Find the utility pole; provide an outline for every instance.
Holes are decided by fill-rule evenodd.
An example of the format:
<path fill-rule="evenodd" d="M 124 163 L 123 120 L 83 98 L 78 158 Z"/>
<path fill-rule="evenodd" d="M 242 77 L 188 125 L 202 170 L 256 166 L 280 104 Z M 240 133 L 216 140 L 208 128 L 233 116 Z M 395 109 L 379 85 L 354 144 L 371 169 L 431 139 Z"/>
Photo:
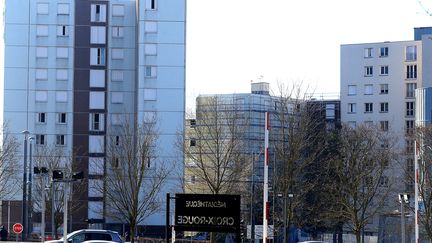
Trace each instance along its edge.
<path fill-rule="evenodd" d="M 22 220 L 23 228 L 22 237 L 21 241 L 26 241 L 27 229 L 27 223 L 26 225 L 27 219 L 27 168 L 27 143 L 29 131 L 25 130 L 21 132 L 21 133 L 25 135 L 24 142 L 24 152 L 23 179 L 23 188 L 22 207 Z"/>

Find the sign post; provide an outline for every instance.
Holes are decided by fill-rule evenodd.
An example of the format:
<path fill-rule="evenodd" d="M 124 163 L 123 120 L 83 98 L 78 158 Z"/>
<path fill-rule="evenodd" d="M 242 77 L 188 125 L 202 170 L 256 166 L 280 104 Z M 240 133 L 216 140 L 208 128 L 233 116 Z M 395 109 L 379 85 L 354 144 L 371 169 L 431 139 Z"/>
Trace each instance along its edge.
<path fill-rule="evenodd" d="M 13 231 L 16 235 L 16 240 L 18 240 L 18 234 L 22 233 L 23 231 L 23 225 L 20 223 L 15 223 L 12 228 Z"/>

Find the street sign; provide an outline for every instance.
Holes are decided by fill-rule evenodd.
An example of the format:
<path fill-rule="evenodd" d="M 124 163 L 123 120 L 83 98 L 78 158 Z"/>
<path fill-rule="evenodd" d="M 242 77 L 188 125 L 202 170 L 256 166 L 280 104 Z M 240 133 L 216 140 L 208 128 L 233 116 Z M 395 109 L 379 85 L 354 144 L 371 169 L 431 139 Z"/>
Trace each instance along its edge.
<path fill-rule="evenodd" d="M 175 230 L 182 231 L 199 231 L 228 232 L 235 233 L 240 231 L 240 195 L 228 195 L 196 194 L 176 194 L 175 213 Z"/>
<path fill-rule="evenodd" d="M 21 233 L 23 230 L 23 225 L 19 223 L 15 223 L 13 226 L 13 232 L 17 234 Z"/>

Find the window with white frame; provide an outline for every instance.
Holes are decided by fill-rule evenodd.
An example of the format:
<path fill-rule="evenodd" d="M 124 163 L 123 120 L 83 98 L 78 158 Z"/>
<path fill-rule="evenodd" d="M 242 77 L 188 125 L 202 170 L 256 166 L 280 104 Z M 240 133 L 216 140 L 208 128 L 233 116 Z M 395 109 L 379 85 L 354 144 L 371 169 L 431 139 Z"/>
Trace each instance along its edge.
<path fill-rule="evenodd" d="M 104 26 L 91 26 L 90 41 L 91 44 L 105 44 L 106 42 L 106 27 Z"/>
<path fill-rule="evenodd" d="M 351 95 L 352 96 L 357 94 L 357 86 L 355 85 L 348 85 L 348 95 Z"/>
<path fill-rule="evenodd" d="M 48 96 L 48 95 L 47 91 L 36 91 L 35 94 L 35 101 L 38 102 L 47 102 Z"/>
<path fill-rule="evenodd" d="M 389 121 L 380 121 L 380 129 L 383 131 L 388 131 L 389 129 Z"/>
<path fill-rule="evenodd" d="M 66 145 L 66 135 L 60 134 L 62 135 L 56 135 L 56 145 L 58 146 L 62 146 Z"/>
<path fill-rule="evenodd" d="M 89 108 L 92 109 L 105 109 L 105 93 L 102 91 L 92 91 L 88 94 L 90 95 L 89 104 Z"/>
<path fill-rule="evenodd" d="M 123 103 L 123 92 L 111 92 L 111 103 L 115 104 L 119 104 Z"/>
<path fill-rule="evenodd" d="M 389 107 L 388 102 L 381 102 L 380 105 L 380 112 L 383 113 L 387 113 L 389 108 L 388 109 L 388 105 Z"/>
<path fill-rule="evenodd" d="M 121 70 L 112 70 L 111 73 L 111 81 L 123 81 L 124 79 L 124 72 Z"/>
<path fill-rule="evenodd" d="M 112 7 L 112 16 L 115 17 L 123 17 L 125 13 L 124 5 L 117 4 L 113 4 Z"/>
<path fill-rule="evenodd" d="M 36 134 L 36 144 L 39 145 L 45 145 L 46 143 L 46 135 L 44 134 Z"/>
<path fill-rule="evenodd" d="M 36 28 L 36 36 L 48 36 L 49 32 L 49 28 L 48 25 L 37 25 Z"/>
<path fill-rule="evenodd" d="M 145 66 L 145 77 L 157 77 L 157 67 L 155 66 Z"/>
<path fill-rule="evenodd" d="M 104 151 L 104 136 L 100 135 L 89 135 L 89 153 L 103 153 Z"/>
<path fill-rule="evenodd" d="M 363 75 L 368 76 L 373 76 L 373 66 L 365 66 L 365 74 Z"/>
<path fill-rule="evenodd" d="M 68 80 L 68 70 L 66 69 L 57 69 L 56 72 L 56 79 L 59 80 Z"/>
<path fill-rule="evenodd" d="M 101 157 L 89 157 L 89 162 L 88 166 L 89 166 L 88 170 L 90 175 L 103 175 L 104 171 L 104 159 Z"/>
<path fill-rule="evenodd" d="M 56 52 L 57 54 L 57 58 L 68 58 L 68 48 L 66 47 L 57 47 Z"/>
<path fill-rule="evenodd" d="M 368 84 L 364 85 L 364 94 L 367 95 L 372 95 L 373 93 L 373 85 L 371 84 Z"/>
<path fill-rule="evenodd" d="M 60 124 L 66 124 L 67 122 L 67 113 L 61 112 L 62 113 L 57 113 L 57 123 Z"/>
<path fill-rule="evenodd" d="M 389 51 L 388 47 L 381 47 L 380 50 L 380 57 L 388 57 L 388 51 L 389 53 L 388 49 Z"/>
<path fill-rule="evenodd" d="M 414 130 L 414 122 L 416 121 L 412 120 L 406 120 L 405 123 L 405 128 L 406 134 L 411 135 L 413 134 Z"/>
<path fill-rule="evenodd" d="M 328 104 L 324 105 L 326 106 L 326 119 L 334 119 L 335 117 L 335 104 Z"/>
<path fill-rule="evenodd" d="M 90 53 L 90 64 L 93 65 L 105 65 L 105 48 L 91 48 Z"/>
<path fill-rule="evenodd" d="M 147 55 L 157 55 L 157 45 L 153 43 L 149 43 L 145 44 L 144 50 L 144 54 Z"/>
<path fill-rule="evenodd" d="M 36 47 L 36 57 L 39 58 L 47 58 L 48 56 L 48 48 L 46 47 Z"/>
<path fill-rule="evenodd" d="M 48 78 L 48 69 L 36 69 L 36 73 L 35 76 L 36 80 L 47 80 Z"/>
<path fill-rule="evenodd" d="M 115 38 L 122 38 L 124 35 L 124 27 L 120 26 L 113 26 L 112 29 L 112 37 Z"/>
<path fill-rule="evenodd" d="M 417 58 L 417 50 L 416 46 L 407 46 L 406 49 L 406 61 L 415 61 Z"/>
<path fill-rule="evenodd" d="M 413 102 L 406 102 L 406 116 L 412 117 L 413 116 L 414 116 L 415 103 Z"/>
<path fill-rule="evenodd" d="M 388 75 L 389 69 L 390 68 L 386 65 L 382 66 L 380 66 L 380 75 L 384 75 L 382 76 Z"/>
<path fill-rule="evenodd" d="M 348 103 L 348 113 L 356 113 L 356 103 Z"/>
<path fill-rule="evenodd" d="M 372 56 L 372 52 L 373 48 L 365 48 L 364 51 L 364 57 L 367 58 L 371 58 Z"/>
<path fill-rule="evenodd" d="M 148 10 L 155 10 L 157 9 L 156 0 L 146 0 L 146 2 L 145 9 Z"/>
<path fill-rule="evenodd" d="M 90 127 L 90 131 L 104 131 L 104 116 L 106 116 L 102 113 L 90 113 L 90 119 L 89 123 Z"/>
<path fill-rule="evenodd" d="M 37 112 L 37 123 L 44 124 L 46 123 L 47 113 L 43 112 L 39 112 L 38 114 Z"/>
<path fill-rule="evenodd" d="M 106 5 L 104 4 L 91 4 L 91 22 L 106 22 Z"/>
<path fill-rule="evenodd" d="M 69 35 L 69 26 L 65 25 L 58 25 L 57 28 L 57 36 L 61 37 L 65 37 Z"/>
<path fill-rule="evenodd" d="M 45 15 L 49 13 L 49 4 L 47 3 L 37 3 L 37 14 L 43 14 Z"/>
<path fill-rule="evenodd" d="M 417 65 L 407 65 L 406 68 L 406 78 L 409 79 L 416 79 L 417 77 Z"/>
<path fill-rule="evenodd" d="M 388 94 L 389 89 L 388 84 L 380 84 L 380 94 Z"/>
<path fill-rule="evenodd" d="M 415 89 L 417 88 L 417 84 L 415 83 L 407 83 L 406 86 L 406 98 L 414 98 L 415 96 Z"/>
<path fill-rule="evenodd" d="M 372 113 L 373 111 L 373 103 L 367 103 L 363 104 L 365 105 L 365 113 Z"/>
<path fill-rule="evenodd" d="M 146 21 L 144 26 L 145 28 L 145 32 L 150 33 L 157 33 L 157 22 L 155 21 Z"/>
<path fill-rule="evenodd" d="M 117 48 L 113 48 L 111 54 L 112 59 L 119 60 L 124 59 L 124 49 Z"/>
<path fill-rule="evenodd" d="M 69 3 L 58 3 L 57 8 L 57 14 L 60 15 L 69 15 Z"/>
<path fill-rule="evenodd" d="M 56 91 L 56 102 L 67 102 L 67 91 Z"/>
<path fill-rule="evenodd" d="M 149 89 L 144 89 L 144 100 L 147 101 L 152 101 L 156 100 L 157 96 L 157 94 L 156 89 L 151 89 L 147 88 Z"/>
<path fill-rule="evenodd" d="M 92 69 L 91 71 L 90 69 L 90 87 L 101 87 L 101 88 L 105 87 L 105 70 L 96 70 Z"/>

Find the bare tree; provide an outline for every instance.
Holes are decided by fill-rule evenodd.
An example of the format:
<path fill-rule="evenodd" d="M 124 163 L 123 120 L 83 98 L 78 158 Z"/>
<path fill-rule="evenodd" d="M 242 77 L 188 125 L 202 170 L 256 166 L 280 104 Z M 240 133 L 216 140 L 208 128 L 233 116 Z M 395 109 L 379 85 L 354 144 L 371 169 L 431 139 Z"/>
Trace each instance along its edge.
<path fill-rule="evenodd" d="M 234 98 L 225 98 L 217 96 L 205 96 L 197 99 L 196 118 L 191 126 L 186 132 L 186 137 L 179 136 L 179 146 L 182 150 L 186 161 L 189 165 L 185 172 L 186 176 L 196 178 L 192 188 L 186 188 L 195 192 L 205 192 L 215 194 L 226 194 L 241 193 L 243 186 L 239 186 L 249 173 L 250 161 L 247 160 L 245 141 L 245 136 L 247 120 L 236 104 Z"/>
<path fill-rule="evenodd" d="M 361 233 L 370 220 L 388 203 L 388 197 L 392 189 L 393 184 L 387 172 L 391 162 L 397 159 L 397 155 L 391 133 L 381 131 L 372 125 L 362 125 L 355 128 L 347 126 L 343 126 L 339 133 L 336 153 L 329 162 L 331 174 L 334 183 L 331 188 L 328 188 L 329 192 L 336 204 L 336 206 L 330 209 L 333 216 L 342 220 L 346 223 L 345 226 L 349 227 L 356 236 L 356 241 L 359 243 L 361 238 Z"/>
<path fill-rule="evenodd" d="M 1 141 L 0 154 L 0 199 L 4 199 L 11 196 L 18 191 L 16 185 L 21 184 L 17 175 L 19 166 L 18 165 L 18 149 L 20 145 L 16 137 L 12 136 L 9 132 L 7 126 L 3 126 L 0 132 Z"/>
<path fill-rule="evenodd" d="M 162 188 L 169 174 L 169 169 L 159 157 L 155 150 L 158 138 L 158 131 L 156 125 L 156 118 L 154 117 L 138 124 L 134 124 L 126 120 L 119 126 L 112 130 L 108 133 L 105 151 L 106 151 L 106 163 L 103 169 L 105 172 L 101 179 L 100 183 L 95 183 L 88 186 L 101 192 L 105 196 L 106 204 L 105 210 L 106 216 L 120 221 L 130 225 L 130 235 L 133 243 L 136 230 L 136 226 L 149 216 L 160 210 L 161 203 L 158 200 Z"/>

